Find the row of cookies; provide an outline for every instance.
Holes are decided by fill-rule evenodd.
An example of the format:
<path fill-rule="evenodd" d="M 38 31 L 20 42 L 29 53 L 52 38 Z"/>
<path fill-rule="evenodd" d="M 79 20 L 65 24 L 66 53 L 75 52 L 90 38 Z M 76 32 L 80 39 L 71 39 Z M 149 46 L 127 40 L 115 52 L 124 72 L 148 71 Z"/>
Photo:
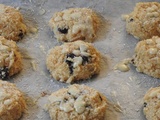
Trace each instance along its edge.
<path fill-rule="evenodd" d="M 50 72 L 53 78 L 62 82 L 71 83 L 81 80 L 89 79 L 94 75 L 98 74 L 100 71 L 100 67 L 101 57 L 100 53 L 92 44 L 87 42 L 92 42 L 97 36 L 97 32 L 100 25 L 100 19 L 97 14 L 90 9 L 84 8 L 73 8 L 55 13 L 49 22 L 49 24 L 54 33 L 55 37 L 60 41 L 65 42 L 70 42 L 62 44 L 64 45 L 53 47 L 48 53 L 46 62 L 47 68 Z M 46 108 L 49 112 L 50 116 L 52 120 L 59 119 L 57 120 L 62 120 L 66 119 L 71 120 L 105 120 L 105 113 L 108 106 L 106 97 L 100 93 L 86 86 L 82 85 L 73 84 L 67 88 L 63 88 L 53 93 L 49 97 L 49 102 Z"/>
<path fill-rule="evenodd" d="M 58 46 L 50 50 L 49 54 L 47 58 L 47 66 L 50 71 L 55 79 L 62 81 L 66 81 L 69 83 L 76 80 L 86 79 L 89 78 L 95 74 L 98 74 L 100 70 L 100 54 L 90 43 L 86 43 L 82 41 L 77 41 L 72 43 L 67 43 L 61 46 Z M 88 119 L 86 120 L 95 119 L 104 119 L 105 113 L 107 106 L 107 99 L 102 94 L 95 90 L 86 86 L 82 85 L 75 85 L 77 84 L 71 86 L 67 89 L 62 89 L 54 93 L 49 97 L 48 110 L 52 119 L 65 119 L 66 117 L 70 119 Z M 1 5 L 3 11 L 1 15 L 7 16 L 3 24 L 6 24 L 1 28 L 2 32 L 0 38 L 0 51 L 1 57 L 0 61 L 1 69 L 1 73 L 0 75 L 1 79 L 6 79 L 11 76 L 19 72 L 22 68 L 22 60 L 20 53 L 16 44 L 14 41 L 20 40 L 26 32 L 26 26 L 22 23 L 23 19 L 21 14 L 15 9 L 11 7 L 7 6 Z M 68 23 L 64 26 L 60 26 L 63 28 L 56 28 L 62 35 L 70 32 L 68 40 L 72 41 L 81 39 L 86 40 L 93 40 L 96 36 L 96 32 L 98 24 L 94 18 L 96 14 L 89 9 L 78 9 L 80 8 L 68 10 L 75 12 L 71 15 L 74 19 L 70 25 L 74 24 L 76 25 L 67 27 Z M 0 80 L 0 114 L 0 119 L 5 120 L 18 120 L 25 111 L 27 107 L 25 101 L 23 93 L 19 90 L 18 90 L 14 84 Z M 84 23 L 78 23 L 74 21 L 78 16 L 82 15 L 76 13 L 80 10 L 83 14 L 84 20 L 79 21 Z M 12 26 L 5 21 L 9 21 L 11 18 L 12 24 L 16 22 L 15 26 Z M 89 16 L 86 22 L 86 15 Z M 63 41 L 63 37 L 60 39 L 58 39 Z M 81 37 L 78 38 L 76 34 Z M 20 26 L 16 26 L 17 23 Z M 94 25 L 91 23 L 94 22 Z M 57 27 L 60 27 L 58 24 Z M 70 37 L 74 37 L 71 39 Z M 70 29 L 73 28 L 73 30 Z M 60 35 L 58 36 L 64 36 Z"/>
<path fill-rule="evenodd" d="M 132 35 L 137 39 L 141 40 L 136 46 L 135 50 L 135 54 L 132 59 L 131 62 L 135 67 L 136 65 L 136 70 L 139 72 L 144 73 L 155 78 L 160 78 L 160 28 L 160 3 L 156 2 L 145 2 L 141 3 L 137 3 L 135 8 L 133 12 L 128 15 L 123 16 L 123 17 L 126 21 L 126 29 L 128 33 Z M 159 109 L 160 103 L 160 87 L 155 87 L 157 88 L 152 88 L 148 91 L 144 97 L 144 108 L 143 110 L 147 120 L 159 120 L 160 118 L 160 107 Z"/>

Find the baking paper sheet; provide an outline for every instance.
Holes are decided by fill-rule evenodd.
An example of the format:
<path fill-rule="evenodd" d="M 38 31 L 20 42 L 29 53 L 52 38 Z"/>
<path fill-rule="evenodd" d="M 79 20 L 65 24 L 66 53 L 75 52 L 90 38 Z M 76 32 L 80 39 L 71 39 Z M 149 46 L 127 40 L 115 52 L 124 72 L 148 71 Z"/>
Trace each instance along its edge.
<path fill-rule="evenodd" d="M 0 3 L 8 5 L 13 6 L 19 9 L 24 16 L 26 24 L 30 27 L 37 28 L 38 32 L 33 34 L 33 33 L 28 34 L 24 39 L 18 42 L 18 45 L 24 57 L 26 55 L 30 56 L 23 59 L 24 68 L 21 73 L 16 75 L 9 79 L 9 81 L 16 84 L 18 88 L 24 92 L 27 96 L 28 110 L 26 114 L 24 114 L 21 120 L 50 120 L 48 113 L 43 110 L 45 104 L 46 104 L 48 95 L 57 90 L 64 87 L 68 86 L 68 84 L 63 83 L 56 81 L 50 77 L 50 75 L 46 68 L 45 62 L 46 56 L 47 51 L 53 47 L 61 44 L 54 37 L 53 33 L 48 26 L 48 20 L 52 17 L 53 13 L 62 10 L 69 8 L 76 7 L 85 7 L 90 8 L 94 10 L 100 14 L 109 24 L 107 24 L 107 31 L 104 32 L 103 37 L 93 43 L 96 48 L 103 54 L 103 63 L 105 67 L 103 67 L 100 74 L 91 80 L 79 82 L 79 84 L 85 84 L 98 90 L 104 94 L 110 101 L 117 104 L 121 106 L 122 112 L 117 119 L 124 120 L 145 120 L 142 110 L 143 104 L 142 99 L 147 90 L 152 87 L 159 86 L 160 82 L 159 80 L 140 73 L 136 73 L 135 67 L 131 66 L 129 67 L 131 68 L 129 72 L 121 72 L 113 70 L 114 66 L 125 58 L 129 58 L 133 56 L 135 44 L 139 41 L 127 34 L 125 30 L 125 22 L 121 20 L 121 15 L 124 14 L 130 13 L 133 9 L 135 5 L 140 0 L 0 0 Z M 146 2 L 150 0 L 142 0 Z M 111 117 L 109 120 L 113 120 Z"/>

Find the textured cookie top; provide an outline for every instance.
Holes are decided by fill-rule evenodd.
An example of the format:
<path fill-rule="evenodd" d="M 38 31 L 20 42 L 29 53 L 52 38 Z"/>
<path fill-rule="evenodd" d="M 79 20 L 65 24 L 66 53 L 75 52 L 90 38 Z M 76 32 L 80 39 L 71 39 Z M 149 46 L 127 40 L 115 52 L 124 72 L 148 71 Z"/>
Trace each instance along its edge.
<path fill-rule="evenodd" d="M 15 42 L 13 41 L 9 41 L 4 38 L 5 37 L 0 36 L 0 71 L 3 71 L 1 72 L 0 72 L 1 74 L 0 73 L 1 79 L 2 79 L 6 77 L 7 77 L 8 74 L 9 76 L 9 70 L 12 66 L 15 61 L 15 51 L 17 50 L 17 46 Z"/>
<path fill-rule="evenodd" d="M 0 35 L 5 37 L 5 38 L 14 40 L 17 41 L 15 40 L 20 40 L 22 37 L 23 39 L 23 37 L 26 32 L 26 26 L 23 22 L 23 18 L 20 12 L 14 8 L 9 6 L 6 6 L 2 4 L 0 4 Z"/>
<path fill-rule="evenodd" d="M 0 80 L 0 118 L 3 120 L 14 120 L 12 119 L 16 120 L 20 117 L 22 111 L 23 113 L 26 108 L 26 106 L 23 95 L 14 84 L 4 81 Z M 15 110 L 17 111 L 12 111 Z"/>
<path fill-rule="evenodd" d="M 144 109 L 144 113 L 146 116 L 147 120 L 159 120 L 160 118 L 160 108 L 159 110 L 160 104 L 160 87 L 158 87 L 154 88 L 149 89 L 149 91 L 145 94 L 144 99 L 144 107 L 143 111 Z"/>
<path fill-rule="evenodd" d="M 100 69 L 100 54 L 90 43 L 86 43 L 82 41 L 75 41 L 77 42 L 67 43 L 63 44 L 65 45 L 57 46 L 49 51 L 47 58 L 47 67 L 51 73 L 53 77 L 57 80 L 61 80 L 59 81 L 70 83 L 77 80 L 86 79 L 90 78 L 92 75 L 97 74 L 99 73 Z"/>
<path fill-rule="evenodd" d="M 98 116 L 101 115 L 100 119 L 101 118 L 104 118 L 105 111 L 107 107 L 107 101 L 105 97 L 97 91 L 91 88 L 84 85 L 81 85 L 75 84 L 73 85 L 72 85 L 67 88 L 60 89 L 60 90 L 53 93 L 49 96 L 49 100 L 48 109 L 54 109 L 54 110 L 58 109 L 64 112 L 64 114 L 70 114 L 72 117 L 72 114 L 77 113 L 80 117 L 81 115 L 86 116 L 83 118 L 88 118 L 88 120 L 89 120 L 92 118 L 97 118 L 98 120 Z"/>
<path fill-rule="evenodd" d="M 49 22 L 49 24 L 53 30 L 55 34 L 55 37 L 59 40 L 65 42 L 79 40 L 85 40 L 91 41 L 96 38 L 96 33 L 99 27 L 100 23 L 100 19 L 95 12 L 94 13 L 91 9 L 85 8 L 69 8 L 71 9 L 64 10 L 60 12 L 55 13 Z"/>
<path fill-rule="evenodd" d="M 136 66 L 138 71 L 141 72 L 145 73 L 156 78 L 160 78 L 160 73 L 159 75 L 160 71 L 160 38 L 156 36 L 155 36 L 150 39 L 144 40 L 139 42 L 136 47 L 135 50 L 135 55 L 133 61 L 134 65 Z"/>
<path fill-rule="evenodd" d="M 139 2 L 141 3 L 137 3 L 135 8 L 133 12 L 126 16 L 127 25 L 126 26 L 127 32 L 131 34 L 136 38 L 137 38 L 141 40 L 151 38 L 153 36 L 159 36 L 160 34 L 160 3 L 156 2 Z"/>

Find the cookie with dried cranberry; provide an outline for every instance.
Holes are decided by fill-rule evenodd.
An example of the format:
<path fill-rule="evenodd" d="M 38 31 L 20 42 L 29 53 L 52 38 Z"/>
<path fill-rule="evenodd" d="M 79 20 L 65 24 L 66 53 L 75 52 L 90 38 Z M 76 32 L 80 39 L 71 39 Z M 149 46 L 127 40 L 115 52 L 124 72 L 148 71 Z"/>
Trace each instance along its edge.
<path fill-rule="evenodd" d="M 0 79 L 7 79 L 8 77 L 13 75 L 19 72 L 22 68 L 22 59 L 21 55 L 18 50 L 18 48 L 15 42 L 14 41 L 10 41 L 1 36 L 0 37 Z"/>
<path fill-rule="evenodd" d="M 108 106 L 106 97 L 100 93 L 96 90 L 84 85 L 81 85 L 76 84 L 72 85 L 67 88 L 63 88 L 51 94 L 48 99 L 47 109 L 49 112 L 50 116 L 52 120 L 93 120 L 104 120 L 105 116 L 105 113 Z"/>
<path fill-rule="evenodd" d="M 49 26 L 50 26 L 54 33 L 56 38 L 60 41 L 65 42 L 73 42 L 71 41 L 81 40 L 91 42 L 96 38 L 98 29 L 99 29 L 101 21 L 100 17 L 92 10 L 87 8 L 72 8 L 58 12 L 56 12 L 50 20 L 49 22 Z"/>
<path fill-rule="evenodd" d="M 25 111 L 26 109 L 26 105 L 25 100 L 23 94 L 14 84 L 4 81 L 0 80 L 0 120 L 19 120 L 22 115 Z"/>
<path fill-rule="evenodd" d="M 160 78 L 160 37 L 155 36 L 150 39 L 144 40 L 139 42 L 136 46 L 135 50 L 135 54 L 132 60 L 133 64 L 135 65 L 138 72 L 141 72 L 153 77 L 158 78 Z"/>
<path fill-rule="evenodd" d="M 126 21 L 126 29 L 128 33 L 132 35 L 136 38 L 140 39 L 140 40 L 152 38 L 150 37 L 155 36 L 160 36 L 160 7 L 160 3 L 156 2 L 139 2 L 141 3 L 137 3 L 135 9 L 134 7 L 134 11 L 125 17 Z"/>
<path fill-rule="evenodd" d="M 148 120 L 160 120 L 160 87 L 157 87 L 149 89 L 145 95 L 143 101 L 144 102 L 144 106 L 143 111 L 147 119 Z"/>
<path fill-rule="evenodd" d="M 15 41 L 19 40 L 23 38 L 26 32 L 26 25 L 24 23 L 22 14 L 16 9 L 10 6 L 6 6 L 2 4 L 0 4 L 0 35 L 5 37 L 6 39 L 10 39 Z"/>
<path fill-rule="evenodd" d="M 64 82 L 71 83 L 71 82 L 80 80 L 84 79 L 88 79 L 92 77 L 94 75 L 99 73 L 100 71 L 100 53 L 89 43 L 88 43 L 81 41 L 74 41 L 76 42 L 66 43 L 60 46 L 57 46 L 49 51 L 47 57 L 46 63 L 47 67 L 51 74 L 53 78 L 62 82 Z"/>

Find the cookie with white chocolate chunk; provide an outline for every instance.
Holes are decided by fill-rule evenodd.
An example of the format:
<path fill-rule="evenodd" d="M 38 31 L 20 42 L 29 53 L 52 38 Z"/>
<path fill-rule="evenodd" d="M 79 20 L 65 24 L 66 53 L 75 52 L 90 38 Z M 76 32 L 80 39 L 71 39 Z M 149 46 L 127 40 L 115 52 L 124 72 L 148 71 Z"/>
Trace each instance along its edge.
<path fill-rule="evenodd" d="M 22 115 L 22 113 L 24 113 L 26 109 L 26 105 L 23 94 L 14 84 L 4 81 L 0 80 L 0 120 L 19 120 Z"/>
<path fill-rule="evenodd" d="M 139 42 L 136 46 L 135 50 L 135 54 L 132 60 L 132 63 L 135 65 L 138 72 L 141 72 L 153 77 L 158 78 L 160 78 L 160 37 L 155 36 L 150 39 L 144 40 Z"/>
<path fill-rule="evenodd" d="M 156 2 L 139 2 L 141 3 L 137 3 L 135 9 L 134 7 L 134 11 L 128 15 L 125 16 L 126 22 L 126 29 L 128 33 L 132 35 L 136 38 L 140 39 L 140 40 L 152 38 L 150 37 L 155 36 L 160 36 L 160 7 L 160 3 Z"/>
<path fill-rule="evenodd" d="M 5 37 L 6 39 L 10 39 L 15 41 L 19 40 L 23 38 L 26 32 L 26 25 L 24 23 L 22 14 L 16 9 L 10 6 L 6 6 L 2 4 L 0 4 L 0 35 Z"/>
<path fill-rule="evenodd" d="M 19 72 L 22 68 L 22 60 L 21 55 L 18 50 L 18 48 L 15 42 L 14 41 L 10 41 L 1 36 L 0 37 L 0 79 L 7 79 L 8 77 L 13 75 Z"/>
<path fill-rule="evenodd" d="M 50 20 L 49 23 L 49 25 L 53 31 L 55 36 L 59 41 L 66 42 L 70 42 L 78 40 L 81 40 L 91 42 L 96 38 L 97 34 L 97 32 L 99 28 L 101 21 L 100 17 L 92 10 L 88 8 L 72 8 L 58 12 L 56 12 Z"/>
<path fill-rule="evenodd" d="M 47 67 L 51 74 L 53 78 L 62 82 L 64 82 L 71 83 L 71 82 L 80 80 L 84 79 L 88 79 L 94 75 L 98 74 L 100 71 L 100 53 L 89 43 L 88 43 L 81 41 L 74 41 L 76 42 L 66 43 L 60 46 L 57 46 L 49 51 L 47 57 L 46 63 Z"/>
<path fill-rule="evenodd" d="M 52 120 L 93 120 L 104 120 L 105 114 L 105 112 L 107 108 L 107 101 L 106 97 L 97 91 L 87 86 L 83 85 L 73 84 L 75 85 L 72 85 L 67 88 L 63 88 L 51 94 L 48 99 L 47 109 L 49 112 L 50 116 Z"/>
<path fill-rule="evenodd" d="M 160 120 L 160 87 L 157 87 L 149 89 L 145 95 L 143 100 L 144 102 L 144 106 L 143 111 L 147 119 L 148 120 Z"/>

